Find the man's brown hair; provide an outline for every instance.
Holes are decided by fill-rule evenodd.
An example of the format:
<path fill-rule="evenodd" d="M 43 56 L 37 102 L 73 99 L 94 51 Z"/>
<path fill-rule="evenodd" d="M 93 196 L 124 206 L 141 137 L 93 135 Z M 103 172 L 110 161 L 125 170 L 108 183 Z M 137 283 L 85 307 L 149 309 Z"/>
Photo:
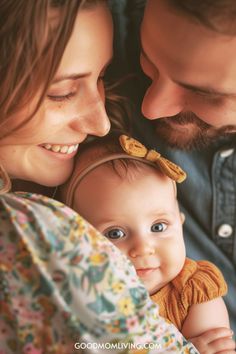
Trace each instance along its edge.
<path fill-rule="evenodd" d="M 190 17 L 194 20 L 213 30 L 222 34 L 232 36 L 236 35 L 236 0 L 168 0 L 170 6 L 178 11 L 182 12 Z"/>

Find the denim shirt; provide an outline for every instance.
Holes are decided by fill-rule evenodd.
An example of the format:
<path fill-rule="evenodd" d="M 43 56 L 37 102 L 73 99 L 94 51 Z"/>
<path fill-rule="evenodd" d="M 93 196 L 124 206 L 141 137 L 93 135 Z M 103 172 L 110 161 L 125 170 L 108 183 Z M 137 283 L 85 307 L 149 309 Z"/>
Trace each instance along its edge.
<path fill-rule="evenodd" d="M 141 117 L 141 101 L 145 91 L 146 84 L 139 65 L 140 40 L 139 35 L 141 21 L 146 0 L 110 0 L 111 8 L 115 25 L 115 59 L 110 74 L 113 79 L 134 71 L 138 76 L 129 83 L 124 93 L 135 103 L 132 120 L 133 134 L 151 148 L 156 148 L 166 157 L 179 164 L 186 170 L 188 177 L 186 181 L 178 187 L 178 198 L 180 206 L 186 217 L 184 228 L 187 256 L 196 260 L 203 259 L 211 261 L 220 268 L 228 285 L 228 293 L 225 300 L 229 312 L 232 329 L 236 332 L 236 307 L 235 303 L 236 285 L 236 167 L 236 137 L 227 140 L 221 139 L 209 148 L 198 151 L 184 151 L 169 148 L 157 141 L 152 122 Z"/>

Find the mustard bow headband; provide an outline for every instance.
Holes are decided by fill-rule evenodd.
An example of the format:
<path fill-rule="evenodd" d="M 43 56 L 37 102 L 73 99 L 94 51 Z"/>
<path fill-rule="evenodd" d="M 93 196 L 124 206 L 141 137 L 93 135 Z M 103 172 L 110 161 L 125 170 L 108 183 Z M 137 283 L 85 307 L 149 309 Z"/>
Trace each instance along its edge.
<path fill-rule="evenodd" d="M 120 144 L 124 151 L 128 154 L 135 157 L 143 158 L 156 164 L 157 164 L 163 173 L 176 182 L 181 183 L 186 179 L 186 173 L 178 166 L 172 162 L 167 159 L 162 157 L 161 154 L 154 150 L 149 150 L 142 144 L 138 141 L 133 138 L 129 137 L 125 135 L 121 135 L 119 138 Z"/>
<path fill-rule="evenodd" d="M 99 155 L 90 153 L 82 164 L 79 158 L 76 162 L 75 169 L 70 180 L 66 183 L 67 187 L 67 191 L 64 200 L 65 204 L 73 208 L 74 203 L 75 191 L 77 187 L 83 178 L 91 171 L 97 167 L 109 161 L 125 158 L 130 159 L 141 161 L 150 165 L 154 167 L 158 166 L 164 174 L 170 178 L 175 182 L 181 183 L 186 178 L 186 174 L 180 167 L 168 160 L 162 157 L 159 153 L 154 150 L 149 150 L 142 144 L 138 141 L 132 138 L 122 134 L 119 138 L 120 145 L 125 152 L 112 153 L 108 150 L 105 149 Z M 96 149 L 96 145 L 92 148 Z M 107 146 L 104 143 L 104 148 Z M 86 154 L 86 148 L 85 151 Z"/>

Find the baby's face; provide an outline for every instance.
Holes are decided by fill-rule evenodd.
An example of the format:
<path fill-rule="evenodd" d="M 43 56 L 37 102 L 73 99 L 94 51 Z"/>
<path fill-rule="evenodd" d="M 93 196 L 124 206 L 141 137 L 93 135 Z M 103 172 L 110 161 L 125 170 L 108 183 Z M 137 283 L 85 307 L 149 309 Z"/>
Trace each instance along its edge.
<path fill-rule="evenodd" d="M 172 181 L 151 168 L 136 173 L 130 178 L 120 178 L 108 167 L 101 165 L 90 173 L 82 180 L 77 189 L 73 208 L 77 211 L 120 249 L 132 262 L 138 275 L 144 283 L 151 295 L 169 282 L 179 273 L 183 266 L 185 258 L 185 248 L 183 238 L 181 219 Z"/>

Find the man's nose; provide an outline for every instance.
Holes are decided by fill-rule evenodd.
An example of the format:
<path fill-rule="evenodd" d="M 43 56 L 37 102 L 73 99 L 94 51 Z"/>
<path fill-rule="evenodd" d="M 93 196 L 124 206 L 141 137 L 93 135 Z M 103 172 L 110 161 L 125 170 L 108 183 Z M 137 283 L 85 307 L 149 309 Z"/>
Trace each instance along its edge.
<path fill-rule="evenodd" d="M 145 117 L 149 119 L 154 119 L 166 117 L 173 116 L 184 110 L 184 89 L 179 86 L 172 81 L 164 77 L 159 76 L 159 77 L 155 79 L 147 90 L 143 100 L 142 107 L 142 112 Z"/>
<path fill-rule="evenodd" d="M 98 96 L 87 102 L 87 106 L 82 108 L 80 107 L 78 108 L 80 111 L 75 119 L 71 123 L 71 128 L 77 131 L 86 135 L 92 135 L 101 137 L 105 135 L 109 132 L 110 128 L 110 121 L 107 115 L 104 104 L 103 99 Z"/>

